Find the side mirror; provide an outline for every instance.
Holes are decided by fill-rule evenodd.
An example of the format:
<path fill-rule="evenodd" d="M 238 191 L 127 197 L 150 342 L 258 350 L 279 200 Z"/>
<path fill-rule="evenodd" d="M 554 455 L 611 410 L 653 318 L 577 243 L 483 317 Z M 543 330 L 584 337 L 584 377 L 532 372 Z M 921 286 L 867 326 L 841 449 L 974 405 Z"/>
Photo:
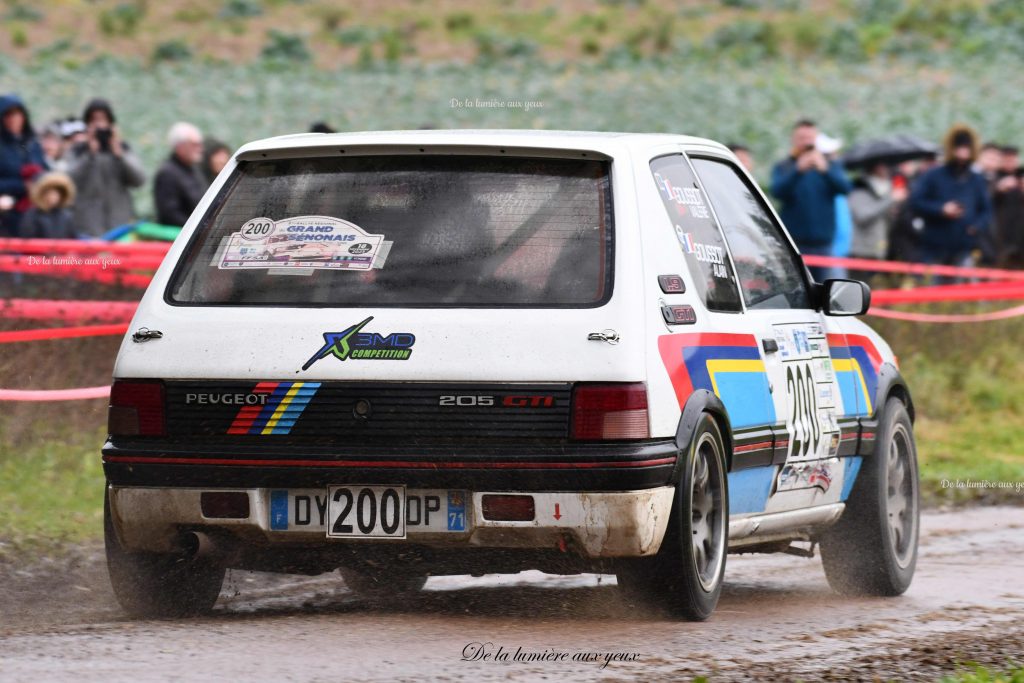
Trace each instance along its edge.
<path fill-rule="evenodd" d="M 869 286 L 863 282 L 854 280 L 836 279 L 828 279 L 821 285 L 822 299 L 822 310 L 826 315 L 837 316 L 853 316 L 865 314 L 870 307 L 871 293 Z"/>

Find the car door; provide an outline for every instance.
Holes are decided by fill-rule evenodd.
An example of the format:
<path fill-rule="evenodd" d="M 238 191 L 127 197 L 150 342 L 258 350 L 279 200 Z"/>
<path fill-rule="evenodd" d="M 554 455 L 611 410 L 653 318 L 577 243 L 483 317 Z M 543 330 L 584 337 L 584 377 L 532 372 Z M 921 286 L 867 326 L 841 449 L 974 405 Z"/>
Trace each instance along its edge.
<path fill-rule="evenodd" d="M 837 325 L 814 308 L 810 280 L 799 256 L 757 188 L 731 161 L 720 157 L 691 155 L 692 162 L 729 245 L 746 310 L 746 324 L 756 334 L 762 353 L 778 420 L 773 428 L 772 480 L 765 512 L 784 511 L 841 501 L 844 480 L 855 462 L 841 459 L 857 439 L 857 419 L 843 416 L 843 403 L 832 360 L 829 338 L 842 342 L 842 334 Z"/>
<path fill-rule="evenodd" d="M 651 158 L 644 182 L 657 191 L 663 210 L 655 212 L 645 230 L 672 235 L 670 240 L 657 240 L 658 247 L 645 256 L 648 265 L 660 278 L 686 272 L 689 283 L 684 289 L 659 280 L 653 303 L 665 310 L 665 327 L 669 333 L 658 336 L 658 350 L 681 408 L 695 391 L 706 390 L 718 396 L 728 412 L 734 445 L 729 481 L 731 514 L 763 513 L 774 475 L 769 469 L 774 455 L 773 426 L 778 420 L 760 341 L 745 315 L 735 269 L 723 236 L 707 198 L 684 154 L 677 152 Z M 668 321 L 674 308 L 690 313 L 689 319 Z"/>

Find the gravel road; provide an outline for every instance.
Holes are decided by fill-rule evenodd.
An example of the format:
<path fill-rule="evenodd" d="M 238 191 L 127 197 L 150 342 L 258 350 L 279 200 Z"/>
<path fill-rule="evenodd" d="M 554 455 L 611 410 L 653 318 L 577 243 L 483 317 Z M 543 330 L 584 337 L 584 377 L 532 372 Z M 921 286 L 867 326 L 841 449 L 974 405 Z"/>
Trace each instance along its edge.
<path fill-rule="evenodd" d="M 132 622 L 120 614 L 107 583 L 100 545 L 75 546 L 48 560 L 0 560 L 0 681 L 280 681 L 409 680 L 467 681 L 682 680 L 704 674 L 712 680 L 934 680 L 968 660 L 1002 667 L 1008 659 L 1024 660 L 1024 507 L 981 507 L 924 513 L 918 573 L 907 595 L 892 599 L 842 598 L 829 591 L 819 561 L 789 556 L 729 556 L 724 596 L 714 617 L 704 624 L 682 623 L 634 607 L 619 596 L 613 577 L 591 575 L 559 577 L 529 571 L 514 576 L 432 577 L 421 595 L 398 603 L 372 603 L 353 596 L 335 573 L 312 578 L 231 572 L 214 616 L 198 620 Z M 515 661 L 525 653 L 546 655 L 550 661 Z M 490 659 L 468 661 L 482 646 Z"/>

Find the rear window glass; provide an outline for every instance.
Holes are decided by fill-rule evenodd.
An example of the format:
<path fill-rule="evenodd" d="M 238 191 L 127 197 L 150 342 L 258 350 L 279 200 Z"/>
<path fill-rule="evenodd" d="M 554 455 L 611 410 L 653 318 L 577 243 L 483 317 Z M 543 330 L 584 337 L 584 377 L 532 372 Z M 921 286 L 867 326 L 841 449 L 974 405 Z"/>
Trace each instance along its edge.
<path fill-rule="evenodd" d="M 218 305 L 344 306 L 349 307 L 398 306 L 586 307 L 600 305 L 611 295 L 612 211 L 608 162 L 603 161 L 469 156 L 366 156 L 242 162 L 199 226 L 171 282 L 167 296 L 172 303 Z"/>

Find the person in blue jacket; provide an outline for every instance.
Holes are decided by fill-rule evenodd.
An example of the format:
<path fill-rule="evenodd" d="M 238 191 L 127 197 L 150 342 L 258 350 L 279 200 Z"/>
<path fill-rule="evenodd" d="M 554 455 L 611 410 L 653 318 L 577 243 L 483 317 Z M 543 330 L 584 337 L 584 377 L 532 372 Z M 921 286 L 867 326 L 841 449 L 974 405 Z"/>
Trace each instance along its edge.
<path fill-rule="evenodd" d="M 22 214 L 30 205 L 26 180 L 26 169 L 33 167 L 43 170 L 48 168 L 43 150 L 34 133 L 27 110 L 23 102 L 17 95 L 0 96 L 0 236 L 17 236 L 18 226 Z"/>
<path fill-rule="evenodd" d="M 802 253 L 814 255 L 830 255 L 836 229 L 835 196 L 849 193 L 851 185 L 838 161 L 830 161 L 816 148 L 817 128 L 813 121 L 801 120 L 796 123 L 792 132 L 792 149 L 789 156 L 775 165 L 772 171 L 771 192 L 781 203 L 780 214 L 783 222 Z M 811 267 L 811 274 L 819 281 L 829 276 L 829 268 Z"/>
<path fill-rule="evenodd" d="M 948 131 L 944 141 L 945 163 L 926 172 L 914 184 L 910 197 L 910 206 L 924 221 L 924 227 L 918 238 L 916 253 L 917 261 L 924 263 L 971 267 L 975 262 L 976 252 L 980 249 L 984 235 L 989 229 L 993 213 L 987 182 L 984 176 L 971 168 L 978 155 L 979 144 L 977 134 L 968 126 L 958 123 Z"/>

